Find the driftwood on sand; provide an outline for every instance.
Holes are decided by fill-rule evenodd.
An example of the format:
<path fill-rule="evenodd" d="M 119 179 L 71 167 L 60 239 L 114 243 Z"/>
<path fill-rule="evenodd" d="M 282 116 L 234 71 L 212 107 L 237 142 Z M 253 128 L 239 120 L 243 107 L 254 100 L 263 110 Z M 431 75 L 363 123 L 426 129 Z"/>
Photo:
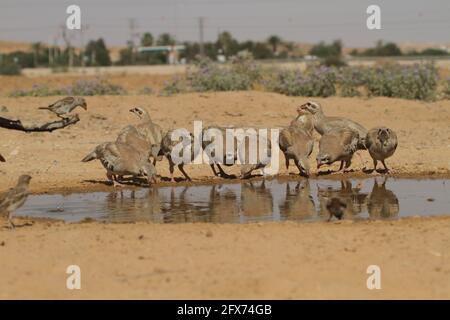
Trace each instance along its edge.
<path fill-rule="evenodd" d="M 55 130 L 61 129 L 67 126 L 72 125 L 76 123 L 80 120 L 78 115 L 75 114 L 63 119 L 42 124 L 22 124 L 21 120 L 13 120 L 1 117 L 0 118 L 0 128 L 4 128 L 13 130 L 17 130 L 27 132 L 51 132 Z"/>

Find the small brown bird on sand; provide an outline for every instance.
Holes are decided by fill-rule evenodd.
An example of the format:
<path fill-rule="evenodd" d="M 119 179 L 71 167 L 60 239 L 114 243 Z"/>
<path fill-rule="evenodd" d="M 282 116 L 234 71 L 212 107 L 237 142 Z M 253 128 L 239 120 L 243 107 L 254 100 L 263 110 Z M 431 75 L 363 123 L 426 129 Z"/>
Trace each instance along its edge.
<path fill-rule="evenodd" d="M 12 221 L 12 216 L 14 211 L 21 207 L 25 202 L 29 194 L 28 188 L 32 176 L 26 175 L 20 176 L 17 184 L 15 187 L 4 193 L 0 194 L 0 215 L 6 215 L 8 219 L 9 224 L 11 228 L 14 228 L 15 226 Z"/>
<path fill-rule="evenodd" d="M 0 162 L 6 162 L 5 158 L 0 154 Z"/>
<path fill-rule="evenodd" d="M 80 97 L 66 97 L 64 98 L 59 100 L 52 104 L 47 107 L 40 107 L 39 109 L 49 110 L 57 115 L 58 117 L 63 118 L 63 116 L 69 113 L 79 106 L 86 110 L 87 110 L 87 104 L 84 98 Z"/>
<path fill-rule="evenodd" d="M 398 143 L 397 137 L 395 132 L 391 129 L 384 127 L 379 127 L 371 129 L 367 134 L 366 139 L 366 146 L 373 160 L 374 168 L 376 172 L 377 162 L 381 161 L 387 173 L 389 170 L 385 163 L 385 159 L 393 155 L 397 147 Z"/>
<path fill-rule="evenodd" d="M 344 210 L 347 206 L 344 202 L 339 199 L 340 198 L 332 197 L 328 202 L 326 206 L 327 209 L 330 215 L 328 221 L 330 221 L 334 215 L 338 220 L 341 220 L 344 214 Z"/>

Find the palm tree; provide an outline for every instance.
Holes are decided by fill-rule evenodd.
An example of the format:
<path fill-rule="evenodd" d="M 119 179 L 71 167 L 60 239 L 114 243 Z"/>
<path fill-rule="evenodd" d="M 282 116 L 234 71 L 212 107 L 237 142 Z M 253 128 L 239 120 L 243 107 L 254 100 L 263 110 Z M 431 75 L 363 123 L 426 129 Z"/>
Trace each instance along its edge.
<path fill-rule="evenodd" d="M 281 44 L 282 41 L 281 38 L 275 35 L 271 35 L 267 40 L 267 42 L 271 45 L 273 54 L 276 54 L 279 44 Z"/>

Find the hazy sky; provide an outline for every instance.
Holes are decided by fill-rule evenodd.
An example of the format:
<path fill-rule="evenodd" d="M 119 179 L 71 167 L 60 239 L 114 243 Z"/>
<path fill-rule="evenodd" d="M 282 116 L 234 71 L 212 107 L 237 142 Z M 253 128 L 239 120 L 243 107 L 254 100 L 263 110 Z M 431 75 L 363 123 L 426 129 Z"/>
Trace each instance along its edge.
<path fill-rule="evenodd" d="M 262 40 L 273 34 L 279 34 L 283 39 L 304 42 L 317 42 L 321 40 L 327 41 L 340 38 L 348 46 L 369 46 L 379 39 L 407 42 L 450 42 L 450 0 L 275 0 L 69 0 L 0 0 L 0 40 L 37 41 L 52 42 L 60 34 L 59 27 L 65 23 L 67 5 L 76 4 L 81 7 L 83 24 L 89 26 L 84 33 L 84 39 L 104 37 L 108 45 L 123 45 L 130 37 L 130 19 L 134 19 L 136 25 L 135 33 L 149 31 L 156 35 L 163 32 L 171 32 L 179 41 L 190 40 L 198 40 L 198 17 L 203 16 L 205 20 L 205 40 L 215 40 L 219 31 L 228 30 L 239 40 Z M 369 31 L 366 27 L 366 8 L 371 4 L 378 4 L 381 8 L 382 30 Z M 75 45 L 81 42 L 80 31 L 74 31 L 72 35 Z"/>

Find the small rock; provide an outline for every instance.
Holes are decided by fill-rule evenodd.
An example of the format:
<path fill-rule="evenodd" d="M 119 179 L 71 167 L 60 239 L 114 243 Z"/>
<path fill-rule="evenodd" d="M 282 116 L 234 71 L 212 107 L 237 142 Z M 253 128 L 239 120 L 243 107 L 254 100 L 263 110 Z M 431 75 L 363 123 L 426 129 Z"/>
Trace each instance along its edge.
<path fill-rule="evenodd" d="M 433 198 L 427 198 L 427 201 L 429 202 L 433 202 L 436 200 Z"/>
<path fill-rule="evenodd" d="M 206 237 L 213 237 L 213 234 L 211 230 L 208 230 L 206 233 Z"/>
<path fill-rule="evenodd" d="M 140 235 L 138 238 L 139 240 L 143 240 L 144 239 L 144 235 Z"/>
<path fill-rule="evenodd" d="M 0 242 L 0 246 L 5 246 L 6 242 L 5 244 L 5 241 L 1 241 L 3 242 Z"/>

